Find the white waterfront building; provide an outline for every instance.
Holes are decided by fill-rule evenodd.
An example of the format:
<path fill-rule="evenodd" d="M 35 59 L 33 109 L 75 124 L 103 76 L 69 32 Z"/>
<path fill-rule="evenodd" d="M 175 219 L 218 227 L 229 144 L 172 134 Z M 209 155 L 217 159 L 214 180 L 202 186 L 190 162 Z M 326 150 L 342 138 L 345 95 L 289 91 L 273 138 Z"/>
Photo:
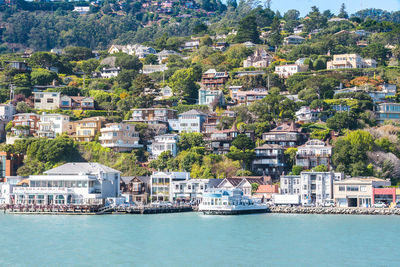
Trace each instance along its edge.
<path fill-rule="evenodd" d="M 188 179 L 186 180 L 182 180 L 172 181 L 170 191 L 170 197 L 169 197 L 172 202 L 180 201 L 189 202 L 195 202 L 199 204 L 203 197 L 203 194 L 209 189 L 216 188 L 221 181 L 221 179 Z"/>
<path fill-rule="evenodd" d="M 152 202 L 159 201 L 171 201 L 170 197 L 171 187 L 171 183 L 174 181 L 190 180 L 190 172 L 153 172 L 150 179 L 150 198 Z"/>
<path fill-rule="evenodd" d="M 345 178 L 343 173 L 325 172 L 317 172 L 309 171 L 307 172 L 301 172 L 301 175 L 293 175 L 281 176 L 280 181 L 280 193 L 284 195 L 299 195 L 301 199 L 301 204 L 312 204 L 321 205 L 328 200 L 333 200 L 333 181 L 339 181 Z"/>
<path fill-rule="evenodd" d="M 26 204 L 49 205 L 87 204 L 103 204 L 105 199 L 111 197 L 118 197 L 120 194 L 120 172 L 111 168 L 98 163 L 67 163 L 60 166 L 44 172 L 44 175 L 35 175 L 29 176 L 29 186 L 25 187 L 15 186 L 11 193 L 11 204 Z"/>

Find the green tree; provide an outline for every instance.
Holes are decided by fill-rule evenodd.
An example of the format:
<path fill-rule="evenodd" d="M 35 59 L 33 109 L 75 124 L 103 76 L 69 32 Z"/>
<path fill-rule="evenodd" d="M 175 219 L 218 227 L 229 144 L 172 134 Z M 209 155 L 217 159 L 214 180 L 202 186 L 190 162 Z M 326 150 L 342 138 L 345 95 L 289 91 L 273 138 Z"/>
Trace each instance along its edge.
<path fill-rule="evenodd" d="M 274 46 L 276 47 L 281 45 L 283 40 L 282 36 L 280 32 L 280 21 L 278 17 L 274 17 L 273 21 L 272 22 L 271 29 L 269 37 L 269 43 Z"/>
<path fill-rule="evenodd" d="M 256 17 L 254 16 L 246 16 L 246 17 L 240 20 L 239 22 L 239 26 L 237 34 L 235 40 L 236 42 L 241 43 L 248 41 L 250 41 L 254 43 L 259 43 L 260 39 L 259 38 L 260 34 L 257 27 Z"/>
<path fill-rule="evenodd" d="M 327 120 L 327 126 L 332 129 L 336 131 L 338 131 L 344 129 L 354 129 L 358 127 L 357 119 L 356 115 L 352 112 L 337 112 L 336 114 Z"/>
<path fill-rule="evenodd" d="M 152 54 L 148 55 L 145 58 L 143 63 L 146 65 L 157 65 L 158 63 L 158 57 L 156 55 Z"/>
<path fill-rule="evenodd" d="M 188 150 L 194 147 L 203 147 L 205 143 L 204 142 L 203 135 L 200 133 L 182 133 L 181 132 L 180 137 L 178 144 L 179 150 Z"/>
<path fill-rule="evenodd" d="M 259 187 L 259 184 L 257 183 L 252 183 L 251 185 L 251 189 L 253 195 L 258 189 Z"/>
<path fill-rule="evenodd" d="M 254 149 L 255 145 L 252 139 L 250 138 L 245 134 L 240 134 L 232 141 L 232 145 L 241 150 L 244 151 L 247 149 Z"/>
<path fill-rule="evenodd" d="M 47 52 L 34 52 L 29 59 L 29 62 L 32 66 L 41 68 L 45 68 L 47 69 L 53 66 L 58 63 L 58 56 L 55 54 Z"/>
<path fill-rule="evenodd" d="M 295 175 L 300 175 L 303 170 L 303 167 L 302 166 L 294 165 L 292 168 L 292 174 Z"/>
<path fill-rule="evenodd" d="M 91 49 L 86 47 L 66 47 L 63 51 L 63 56 L 67 58 L 67 59 L 71 61 L 75 61 L 86 60 L 91 58 L 94 56 Z"/>
<path fill-rule="evenodd" d="M 326 172 L 328 171 L 328 167 L 325 165 L 319 165 L 315 167 L 312 169 L 312 170 L 316 172 Z"/>
<path fill-rule="evenodd" d="M 80 69 L 87 75 L 89 75 L 96 70 L 99 65 L 99 61 L 96 59 L 92 58 L 85 61 L 82 61 L 80 64 Z"/>
<path fill-rule="evenodd" d="M 195 82 L 195 78 L 194 71 L 191 67 L 187 69 L 182 69 L 178 70 L 169 78 L 168 83 L 174 93 L 175 96 L 186 98 L 189 103 L 193 103 L 196 102 L 199 87 Z"/>
<path fill-rule="evenodd" d="M 32 84 L 37 85 L 48 85 L 52 83 L 54 79 L 55 80 L 58 80 L 58 76 L 57 73 L 44 69 L 34 69 L 31 74 L 31 78 Z"/>
<path fill-rule="evenodd" d="M 123 69 L 130 70 L 134 70 L 138 72 L 142 69 L 143 65 L 139 59 L 135 56 L 124 54 L 118 54 L 116 58 L 115 65 Z"/>
<path fill-rule="evenodd" d="M 344 3 L 342 3 L 338 16 L 339 18 L 343 18 L 348 19 L 349 15 L 348 17 L 348 14 L 346 10 L 346 7 Z"/>

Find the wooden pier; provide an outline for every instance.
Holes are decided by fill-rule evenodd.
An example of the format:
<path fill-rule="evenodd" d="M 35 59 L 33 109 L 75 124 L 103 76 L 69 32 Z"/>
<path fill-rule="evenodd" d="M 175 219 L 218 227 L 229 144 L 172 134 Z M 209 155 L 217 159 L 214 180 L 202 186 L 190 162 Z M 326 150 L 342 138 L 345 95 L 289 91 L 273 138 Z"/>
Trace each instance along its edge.
<path fill-rule="evenodd" d="M 27 214 L 36 215 L 40 214 L 47 215 L 95 215 L 118 214 L 147 214 L 170 213 L 191 212 L 193 211 L 193 207 L 189 205 L 157 206 L 147 205 L 121 206 L 109 206 L 87 205 L 72 205 L 68 206 L 58 205 L 48 205 L 44 206 L 32 205 L 8 205 L 1 208 L 4 213 L 11 214 Z"/>

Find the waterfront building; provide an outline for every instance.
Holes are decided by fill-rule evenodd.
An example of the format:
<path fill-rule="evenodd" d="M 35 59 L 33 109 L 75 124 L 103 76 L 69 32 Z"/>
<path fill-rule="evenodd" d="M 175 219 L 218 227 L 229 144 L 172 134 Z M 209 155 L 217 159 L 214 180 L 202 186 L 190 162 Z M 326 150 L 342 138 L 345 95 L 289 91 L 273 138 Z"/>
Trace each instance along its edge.
<path fill-rule="evenodd" d="M 275 144 L 283 146 L 285 148 L 292 147 L 296 147 L 300 145 L 304 142 L 305 137 L 299 130 L 294 122 L 289 123 L 291 124 L 283 123 L 281 124 L 276 127 L 269 132 L 265 133 L 263 133 L 262 138 L 262 139 L 266 141 L 266 144 Z"/>
<path fill-rule="evenodd" d="M 341 181 L 344 177 L 343 173 L 326 172 L 322 172 L 306 171 L 308 172 L 303 172 L 299 175 L 289 175 L 281 176 L 280 181 L 280 193 L 284 195 L 299 195 L 301 200 L 301 204 L 310 204 L 321 205 L 325 202 L 329 200 L 333 200 L 334 196 L 333 183 L 337 181 Z"/>
<path fill-rule="evenodd" d="M 255 183 L 259 185 L 263 185 L 267 183 L 265 178 L 261 176 L 256 176 L 252 177 L 244 177 L 226 178 L 221 181 L 216 188 L 228 190 L 239 189 L 243 192 L 244 196 L 249 196 L 249 198 L 252 194 L 252 184 Z"/>
<path fill-rule="evenodd" d="M 171 187 L 171 183 L 174 181 L 190 180 L 190 172 L 153 172 L 150 179 L 150 196 L 151 202 L 160 201 L 171 201 L 170 197 Z"/>
<path fill-rule="evenodd" d="M 258 189 L 253 194 L 253 198 L 255 198 L 260 199 L 262 203 L 264 203 L 271 200 L 273 194 L 278 194 L 279 192 L 279 185 L 275 184 L 273 185 L 259 185 Z"/>
<path fill-rule="evenodd" d="M 149 152 L 151 156 L 149 157 L 153 158 L 157 158 L 161 153 L 166 151 L 170 151 L 172 156 L 175 158 L 178 152 L 178 147 L 179 135 L 175 134 L 165 134 L 163 135 L 155 136 L 153 141 L 152 141 L 151 145 L 148 146 L 148 152 Z"/>
<path fill-rule="evenodd" d="M 110 148 L 118 152 L 128 152 L 134 150 L 132 149 L 143 147 L 143 145 L 139 144 L 140 139 L 139 134 L 135 129 L 135 125 L 131 124 L 123 123 L 110 123 L 105 125 L 106 127 L 100 129 L 101 135 L 99 138 L 99 140 L 102 146 Z"/>
<path fill-rule="evenodd" d="M 340 207 L 371 207 L 377 200 L 382 201 L 380 200 L 388 201 L 388 194 L 390 202 L 396 200 L 395 191 L 397 189 L 390 191 L 390 188 L 381 188 L 379 187 L 391 186 L 390 180 L 385 180 L 372 177 L 366 178 L 358 178 L 354 177 L 356 178 L 345 179 L 341 181 L 334 181 L 334 189 L 333 193 L 336 204 Z"/>
<path fill-rule="evenodd" d="M 33 92 L 34 98 L 34 107 L 35 109 L 44 110 L 54 110 L 59 108 L 60 107 L 61 93 L 59 92 Z"/>
<path fill-rule="evenodd" d="M 218 72 L 214 69 L 210 69 L 204 73 L 202 77 L 202 84 L 207 88 L 219 88 L 224 86 L 227 81 L 229 77 L 228 73 L 226 72 Z"/>
<path fill-rule="evenodd" d="M 48 114 L 44 113 L 40 116 L 40 120 L 38 123 L 38 129 L 36 133 L 36 137 L 54 138 L 58 135 L 60 135 L 65 132 L 67 132 L 70 118 L 69 116 L 61 114 Z"/>
<path fill-rule="evenodd" d="M 67 163 L 44 172 L 44 175 L 33 175 L 29 176 L 29 187 L 18 186 L 14 187 L 11 193 L 11 204 L 26 204 L 49 205 L 86 204 L 104 204 L 105 199 L 111 197 L 118 197 L 120 194 L 120 172 L 111 168 L 98 163 Z"/>
<path fill-rule="evenodd" d="M 121 195 L 126 197 L 129 203 L 132 202 L 144 204 L 147 204 L 149 198 L 150 190 L 150 176 L 122 176 L 121 179 L 120 184 L 121 182 L 120 187 Z"/>
<path fill-rule="evenodd" d="M 328 145 L 324 142 L 316 139 L 312 139 L 308 141 L 303 145 L 298 147 L 298 150 L 296 154 L 296 165 L 301 166 L 305 169 L 311 169 L 319 165 L 325 165 L 330 169 L 331 162 L 332 150 L 332 146 Z"/>
<path fill-rule="evenodd" d="M 283 173 L 285 165 L 284 160 L 284 147 L 276 144 L 265 144 L 255 148 L 255 157 L 252 162 L 252 168 L 255 173 L 261 175 L 265 175 L 270 176 L 273 178 L 278 178 Z"/>
<path fill-rule="evenodd" d="M 69 123 L 68 130 L 69 135 L 76 141 L 81 142 L 88 142 L 93 141 L 96 136 L 100 131 L 101 128 L 103 127 L 106 120 L 105 117 L 97 116 L 99 117 L 95 117 L 85 118 L 81 120 L 72 122 Z"/>
<path fill-rule="evenodd" d="M 360 55 L 356 54 L 339 54 L 333 56 L 333 60 L 327 62 L 327 69 L 343 69 L 348 68 L 352 69 L 357 68 L 376 68 L 377 64 L 377 62 L 373 59 L 363 59 Z"/>
<path fill-rule="evenodd" d="M 203 195 L 207 190 L 212 188 L 216 188 L 221 181 L 220 179 L 188 179 L 186 180 L 177 180 L 171 182 L 170 193 L 169 199 L 173 202 L 190 202 L 199 204 L 202 199 Z"/>

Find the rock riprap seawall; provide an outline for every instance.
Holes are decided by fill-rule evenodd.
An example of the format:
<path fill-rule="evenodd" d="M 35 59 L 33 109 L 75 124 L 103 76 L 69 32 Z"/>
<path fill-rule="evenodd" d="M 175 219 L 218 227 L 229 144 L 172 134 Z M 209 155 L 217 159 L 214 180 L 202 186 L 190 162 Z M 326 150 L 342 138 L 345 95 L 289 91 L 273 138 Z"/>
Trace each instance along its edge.
<path fill-rule="evenodd" d="M 394 208 L 356 208 L 334 207 L 289 207 L 275 206 L 270 208 L 270 213 L 282 213 L 305 214 L 339 214 L 360 215 L 400 215 L 400 209 Z"/>

